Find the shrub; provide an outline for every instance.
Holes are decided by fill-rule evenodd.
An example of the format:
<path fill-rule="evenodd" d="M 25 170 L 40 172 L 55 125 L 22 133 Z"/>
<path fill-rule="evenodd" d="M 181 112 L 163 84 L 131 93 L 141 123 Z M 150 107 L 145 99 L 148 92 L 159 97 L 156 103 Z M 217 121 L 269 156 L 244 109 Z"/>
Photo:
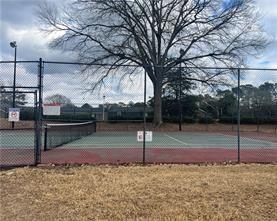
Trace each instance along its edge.
<path fill-rule="evenodd" d="M 208 117 L 203 117 L 199 118 L 198 122 L 202 124 L 211 124 L 215 122 L 215 119 L 210 116 L 206 116 Z"/>
<path fill-rule="evenodd" d="M 237 122 L 237 118 L 235 117 L 227 116 L 223 116 L 221 117 L 220 117 L 219 121 L 220 123 L 235 124 Z"/>
<path fill-rule="evenodd" d="M 179 123 L 179 116 L 166 116 L 168 117 L 163 117 L 163 121 L 165 122 L 172 123 Z M 196 119 L 192 117 L 184 116 L 182 118 L 182 123 L 195 123 L 196 121 Z"/>
<path fill-rule="evenodd" d="M 197 119 L 192 117 L 184 116 L 182 120 L 182 122 L 187 123 L 196 123 L 197 121 Z"/>

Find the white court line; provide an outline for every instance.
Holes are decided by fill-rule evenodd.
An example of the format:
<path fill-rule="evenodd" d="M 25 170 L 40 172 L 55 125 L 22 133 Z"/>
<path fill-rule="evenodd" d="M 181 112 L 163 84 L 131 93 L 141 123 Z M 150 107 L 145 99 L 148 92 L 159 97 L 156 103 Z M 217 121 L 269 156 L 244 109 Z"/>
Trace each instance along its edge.
<path fill-rule="evenodd" d="M 57 148 L 81 147 L 90 147 L 94 148 L 101 147 L 123 147 L 121 148 L 130 147 L 141 147 L 141 145 L 137 144 L 138 145 L 134 145 L 134 143 L 124 143 L 124 145 L 121 144 L 123 143 L 118 144 L 112 143 L 114 144 L 108 143 L 67 143 L 69 144 L 65 144 Z M 188 147 L 193 148 L 205 148 L 209 147 L 218 148 L 223 148 L 228 147 L 226 148 L 232 147 L 236 148 L 237 143 L 231 144 L 233 143 L 223 144 L 225 145 L 219 144 L 202 144 L 204 143 L 196 144 L 198 143 L 195 144 L 187 145 Z M 150 142 L 149 147 L 162 147 L 160 148 L 167 147 L 180 147 L 180 144 L 173 144 L 167 145 L 163 143 L 156 143 L 153 145 L 152 146 Z M 241 144 L 241 147 L 245 147 L 249 146 L 249 144 Z M 256 144 L 254 144 L 250 147 L 260 147 L 260 145 Z M 277 148 L 276 144 L 275 146 L 269 146 L 272 148 Z M 184 142 L 181 143 L 184 144 Z"/>
<path fill-rule="evenodd" d="M 85 146 L 83 147 L 89 146 L 93 147 L 102 146 L 113 147 L 111 146 L 123 146 L 138 147 L 136 146 L 141 147 L 141 143 L 135 143 L 137 144 L 131 143 L 125 143 L 122 145 L 122 143 L 117 144 L 101 143 L 81 143 L 79 144 L 69 143 L 61 146 L 58 148 L 67 147 L 80 147 Z M 153 145 L 146 143 L 148 145 L 152 147 L 153 146 L 165 146 L 163 145 L 169 146 L 163 143 L 156 143 Z M 170 146 L 175 146 L 179 147 L 181 145 L 179 144 L 170 144 Z"/>
<path fill-rule="evenodd" d="M 257 143 L 265 143 L 269 145 L 275 145 L 275 143 L 273 142 L 263 140 L 259 139 L 251 138 L 240 136 L 240 138 L 242 141 L 241 137 L 242 138 L 245 140 L 253 141 Z M 231 135 L 220 133 L 218 134 L 228 137 L 236 138 L 237 140 L 237 135 Z M 251 145 L 250 142 L 249 145 Z"/>
<path fill-rule="evenodd" d="M 182 141 L 173 137 L 168 135 L 169 134 L 164 133 L 164 135 L 180 143 L 184 145 L 189 146 L 189 144 Z"/>

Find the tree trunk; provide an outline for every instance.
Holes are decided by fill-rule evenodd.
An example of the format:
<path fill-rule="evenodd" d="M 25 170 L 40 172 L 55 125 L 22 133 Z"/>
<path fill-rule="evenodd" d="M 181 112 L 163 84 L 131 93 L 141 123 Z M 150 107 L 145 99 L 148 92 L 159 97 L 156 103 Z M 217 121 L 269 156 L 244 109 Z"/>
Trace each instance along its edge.
<path fill-rule="evenodd" d="M 154 89 L 154 117 L 153 122 L 155 127 L 159 127 L 162 123 L 162 83 L 157 81 L 154 85 L 153 83 Z"/>

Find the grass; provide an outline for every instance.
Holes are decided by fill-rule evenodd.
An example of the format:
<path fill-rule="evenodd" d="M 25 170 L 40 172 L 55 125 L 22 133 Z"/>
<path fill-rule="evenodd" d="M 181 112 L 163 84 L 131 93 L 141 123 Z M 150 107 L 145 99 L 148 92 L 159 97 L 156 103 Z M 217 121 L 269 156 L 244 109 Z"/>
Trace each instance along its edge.
<path fill-rule="evenodd" d="M 277 165 L 269 165 L 249 164 L 247 165 L 221 165 L 217 166 L 177 165 L 131 166 L 93 166 L 34 168 L 23 168 L 1 171 L 1 202 L 0 221 L 9 220 L 277 220 Z"/>

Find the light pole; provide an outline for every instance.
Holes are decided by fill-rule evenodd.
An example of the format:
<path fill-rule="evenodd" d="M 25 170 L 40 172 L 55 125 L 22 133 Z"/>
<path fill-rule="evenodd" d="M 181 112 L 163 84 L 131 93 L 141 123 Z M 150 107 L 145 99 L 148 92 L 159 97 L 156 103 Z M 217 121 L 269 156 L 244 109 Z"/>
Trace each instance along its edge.
<path fill-rule="evenodd" d="M 15 108 L 15 96 L 16 80 L 16 64 L 17 48 L 16 41 L 12 41 L 14 42 L 10 42 L 10 46 L 15 49 L 14 56 L 14 71 L 13 86 L 13 96 L 12 103 L 12 107 Z M 14 121 L 12 121 L 12 129 L 14 129 Z"/>

